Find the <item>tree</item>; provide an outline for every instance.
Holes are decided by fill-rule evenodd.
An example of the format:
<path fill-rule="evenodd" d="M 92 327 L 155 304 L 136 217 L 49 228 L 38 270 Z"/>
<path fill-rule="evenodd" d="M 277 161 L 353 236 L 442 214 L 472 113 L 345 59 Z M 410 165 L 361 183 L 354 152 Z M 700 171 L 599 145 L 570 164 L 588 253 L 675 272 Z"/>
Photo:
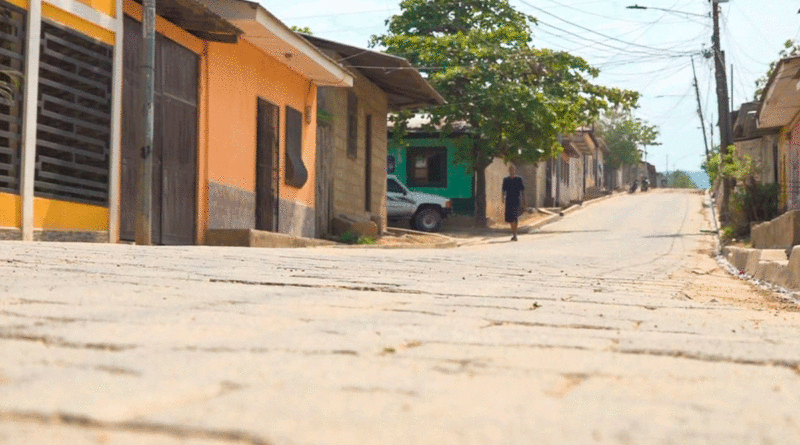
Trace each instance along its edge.
<path fill-rule="evenodd" d="M 687 173 L 680 170 L 673 171 L 669 174 L 668 183 L 670 187 L 675 188 L 697 188 L 697 186 L 691 178 Z"/>
<path fill-rule="evenodd" d="M 458 144 L 454 159 L 470 166 L 476 177 L 476 221 L 480 226 L 486 223 L 485 169 L 496 156 L 511 161 L 534 162 L 554 156 L 563 149 L 558 143 L 558 134 L 567 134 L 596 117 L 601 110 L 614 106 L 629 108 L 636 105 L 639 93 L 596 85 L 589 81 L 600 73 L 584 60 L 567 53 L 532 47 L 531 27 L 535 19 L 516 10 L 505 0 L 402 0 L 401 13 L 387 20 L 388 34 L 372 38 L 372 46 L 384 46 L 387 52 L 408 58 L 449 103 L 430 109 L 430 128 L 437 128 L 443 136 L 448 134 L 455 124 L 467 124 L 471 133 L 473 144 Z M 396 116 L 395 135 L 401 138 L 409 113 Z"/>
<path fill-rule="evenodd" d="M 659 145 L 656 141 L 659 133 L 658 127 L 646 124 L 643 120 L 633 117 L 629 110 L 612 110 L 605 113 L 599 121 L 599 133 L 603 138 L 610 152 L 606 160 L 611 167 L 617 168 L 623 165 L 632 165 L 641 161 L 641 154 L 638 148 L 641 145 Z"/>
<path fill-rule="evenodd" d="M 754 101 L 760 101 L 767 83 L 773 72 L 779 60 L 800 54 L 800 44 L 789 38 L 784 44 L 784 48 L 779 53 L 779 58 L 771 63 L 770 64 L 766 74 L 755 81 L 756 89 L 754 95 Z"/>

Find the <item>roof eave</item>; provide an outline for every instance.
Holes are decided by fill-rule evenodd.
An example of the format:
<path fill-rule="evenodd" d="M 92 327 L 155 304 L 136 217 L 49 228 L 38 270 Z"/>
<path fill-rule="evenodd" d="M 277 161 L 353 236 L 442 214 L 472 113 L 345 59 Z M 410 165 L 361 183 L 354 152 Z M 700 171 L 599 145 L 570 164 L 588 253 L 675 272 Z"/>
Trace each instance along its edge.
<path fill-rule="evenodd" d="M 328 50 L 342 55 L 344 60 L 353 65 L 352 69 L 357 70 L 382 90 L 387 93 L 389 109 L 394 111 L 446 104 L 446 101 L 409 62 L 406 58 L 352 46 L 310 35 L 300 34 L 310 43 L 323 50 Z M 397 73 L 403 73 L 399 77 Z"/>
<path fill-rule="evenodd" d="M 757 113 L 757 127 L 761 129 L 780 128 L 789 124 L 800 111 L 800 95 L 776 96 L 776 91 L 787 87 L 790 83 L 795 82 L 795 87 L 800 86 L 800 55 L 779 60 L 764 88 Z M 786 77 L 785 72 L 793 62 L 796 73 Z"/>
<path fill-rule="evenodd" d="M 348 71 L 335 61 L 324 54 L 320 50 L 297 34 L 258 3 L 241 0 L 200 0 L 210 9 L 244 32 L 242 38 L 310 80 L 318 86 L 331 86 L 348 87 L 353 85 L 353 77 Z"/>

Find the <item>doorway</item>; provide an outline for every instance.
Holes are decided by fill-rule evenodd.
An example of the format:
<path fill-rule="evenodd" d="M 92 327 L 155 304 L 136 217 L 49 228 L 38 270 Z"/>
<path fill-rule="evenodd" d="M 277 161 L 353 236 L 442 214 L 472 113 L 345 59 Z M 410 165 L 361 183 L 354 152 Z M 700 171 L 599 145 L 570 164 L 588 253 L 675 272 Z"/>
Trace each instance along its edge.
<path fill-rule="evenodd" d="M 278 200 L 279 182 L 279 107 L 259 98 L 257 105 L 257 136 L 256 159 L 256 216 L 255 229 L 260 230 L 278 232 L 278 218 L 279 204 Z"/>
<path fill-rule="evenodd" d="M 155 51 L 155 71 L 153 165 L 152 200 L 153 204 L 152 239 L 154 244 L 173 245 L 194 244 L 196 228 L 197 147 L 198 131 L 197 104 L 199 64 L 199 57 L 194 53 L 157 33 Z M 120 225 L 120 240 L 135 240 L 135 225 L 137 202 L 137 178 L 143 130 L 141 115 L 143 107 L 141 82 L 139 72 L 141 61 L 141 24 L 126 15 L 124 26 L 122 133 Z"/>

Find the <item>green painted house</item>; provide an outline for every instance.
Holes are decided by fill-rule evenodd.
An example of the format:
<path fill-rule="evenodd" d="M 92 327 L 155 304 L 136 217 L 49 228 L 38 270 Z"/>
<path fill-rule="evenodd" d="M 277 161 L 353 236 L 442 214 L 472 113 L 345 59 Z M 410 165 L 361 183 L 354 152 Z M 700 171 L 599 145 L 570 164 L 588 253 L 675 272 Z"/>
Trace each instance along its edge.
<path fill-rule="evenodd" d="M 387 159 L 387 173 L 395 175 L 413 191 L 435 194 L 452 200 L 454 213 L 470 215 L 474 213 L 473 172 L 467 164 L 457 164 L 454 159 L 457 144 L 471 144 L 472 140 L 463 133 L 455 133 L 448 137 L 442 137 L 437 133 L 424 133 L 411 130 L 401 141 L 396 141 L 390 134 Z"/>

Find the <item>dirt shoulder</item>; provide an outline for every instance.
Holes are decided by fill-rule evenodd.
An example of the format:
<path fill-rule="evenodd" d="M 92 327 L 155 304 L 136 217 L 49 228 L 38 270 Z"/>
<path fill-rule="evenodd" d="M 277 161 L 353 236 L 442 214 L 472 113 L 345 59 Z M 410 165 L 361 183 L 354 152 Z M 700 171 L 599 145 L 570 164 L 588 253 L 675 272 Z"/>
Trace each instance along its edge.
<path fill-rule="evenodd" d="M 693 254 L 693 266 L 675 273 L 671 277 L 684 279 L 690 283 L 682 292 L 681 297 L 690 300 L 705 304 L 728 304 L 753 310 L 800 313 L 800 304 L 774 291 L 760 287 L 751 282 L 741 279 L 730 274 L 719 262 L 716 252 L 716 240 L 710 237 L 702 242 L 702 247 Z M 702 212 L 706 220 L 707 226 L 711 227 L 710 215 L 704 208 Z"/>

